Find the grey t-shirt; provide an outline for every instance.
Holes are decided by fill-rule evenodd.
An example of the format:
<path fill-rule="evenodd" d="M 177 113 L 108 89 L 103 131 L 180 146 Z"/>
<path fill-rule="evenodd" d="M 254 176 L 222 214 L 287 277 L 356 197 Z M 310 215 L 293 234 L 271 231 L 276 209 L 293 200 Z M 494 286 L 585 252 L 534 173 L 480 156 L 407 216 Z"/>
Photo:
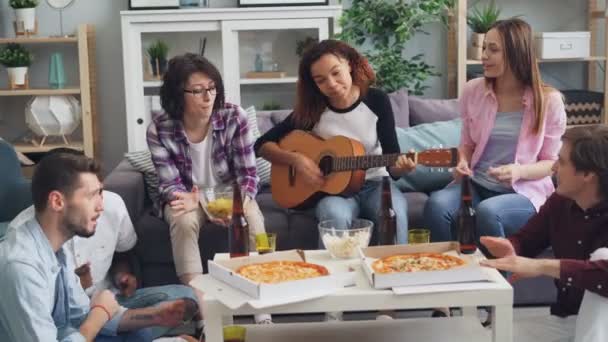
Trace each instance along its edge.
<path fill-rule="evenodd" d="M 520 133 L 520 129 L 524 112 L 498 112 L 496 118 L 495 123 L 485 148 L 479 161 L 475 166 L 474 170 L 473 181 L 482 186 L 490 190 L 502 193 L 506 193 L 513 192 L 512 187 L 499 182 L 499 181 L 487 173 L 489 168 L 513 163 L 515 159 L 515 154 Z"/>

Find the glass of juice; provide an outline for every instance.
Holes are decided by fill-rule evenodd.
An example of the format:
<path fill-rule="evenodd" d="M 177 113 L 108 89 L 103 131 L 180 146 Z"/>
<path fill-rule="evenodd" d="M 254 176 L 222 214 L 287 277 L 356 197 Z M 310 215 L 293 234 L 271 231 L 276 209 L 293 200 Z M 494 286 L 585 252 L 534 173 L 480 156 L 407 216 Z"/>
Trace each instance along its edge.
<path fill-rule="evenodd" d="M 256 244 L 256 250 L 259 255 L 274 252 L 276 249 L 276 237 L 277 237 L 276 233 L 260 233 L 255 236 Z"/>

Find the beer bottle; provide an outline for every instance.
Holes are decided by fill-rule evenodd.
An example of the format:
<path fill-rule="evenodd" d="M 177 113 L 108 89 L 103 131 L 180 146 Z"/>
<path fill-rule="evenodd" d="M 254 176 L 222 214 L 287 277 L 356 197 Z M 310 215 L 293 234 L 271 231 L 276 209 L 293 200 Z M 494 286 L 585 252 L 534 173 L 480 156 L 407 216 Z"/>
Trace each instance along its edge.
<path fill-rule="evenodd" d="M 249 255 L 249 227 L 244 215 L 243 202 L 239 186 L 238 184 L 234 184 L 233 189 L 233 198 L 232 221 L 229 231 L 229 249 L 230 257 L 237 257 Z"/>
<path fill-rule="evenodd" d="M 391 245 L 395 244 L 396 228 L 397 223 L 396 220 L 396 216 L 392 204 L 390 181 L 389 176 L 384 176 L 382 182 L 381 205 L 378 230 L 378 245 Z"/>
<path fill-rule="evenodd" d="M 471 182 L 469 176 L 464 175 L 462 179 L 461 184 L 461 203 L 459 215 L 458 238 L 460 245 L 460 252 L 464 254 L 471 254 L 475 252 L 477 248 L 476 245 L 476 216 L 472 201 Z"/>

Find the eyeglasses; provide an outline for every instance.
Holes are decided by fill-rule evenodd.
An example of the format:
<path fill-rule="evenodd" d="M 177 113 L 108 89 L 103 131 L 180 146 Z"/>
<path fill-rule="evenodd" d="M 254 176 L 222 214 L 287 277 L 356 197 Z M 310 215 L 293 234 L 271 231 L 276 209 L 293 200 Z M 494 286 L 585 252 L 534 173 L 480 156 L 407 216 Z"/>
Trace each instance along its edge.
<path fill-rule="evenodd" d="M 204 93 L 206 93 L 210 96 L 212 96 L 216 95 L 217 91 L 216 87 L 204 88 L 200 87 L 202 88 L 187 89 L 183 89 L 185 93 L 189 93 L 195 96 L 200 97 L 204 95 Z"/>

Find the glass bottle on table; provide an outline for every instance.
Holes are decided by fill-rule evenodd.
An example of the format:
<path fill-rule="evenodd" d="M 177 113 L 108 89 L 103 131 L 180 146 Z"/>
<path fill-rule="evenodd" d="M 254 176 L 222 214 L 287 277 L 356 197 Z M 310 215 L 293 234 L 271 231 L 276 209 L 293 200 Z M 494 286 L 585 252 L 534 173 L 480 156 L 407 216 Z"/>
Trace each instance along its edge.
<path fill-rule="evenodd" d="M 378 235 L 378 245 L 394 245 L 396 236 L 396 215 L 392 205 L 391 189 L 390 184 L 390 180 L 388 176 L 384 176 L 382 180 L 381 206 L 379 218 Z"/>
<path fill-rule="evenodd" d="M 472 254 L 477 250 L 476 241 L 476 215 L 473 207 L 471 183 L 470 177 L 466 175 L 462 177 L 461 184 L 461 204 L 459 214 L 458 235 L 458 239 L 460 246 L 460 253 L 467 254 Z"/>
<path fill-rule="evenodd" d="M 233 200 L 232 219 L 232 223 L 229 229 L 229 251 L 231 259 L 234 257 L 249 256 L 249 227 L 246 219 L 244 215 L 243 202 L 239 185 L 235 183 L 233 186 Z"/>

